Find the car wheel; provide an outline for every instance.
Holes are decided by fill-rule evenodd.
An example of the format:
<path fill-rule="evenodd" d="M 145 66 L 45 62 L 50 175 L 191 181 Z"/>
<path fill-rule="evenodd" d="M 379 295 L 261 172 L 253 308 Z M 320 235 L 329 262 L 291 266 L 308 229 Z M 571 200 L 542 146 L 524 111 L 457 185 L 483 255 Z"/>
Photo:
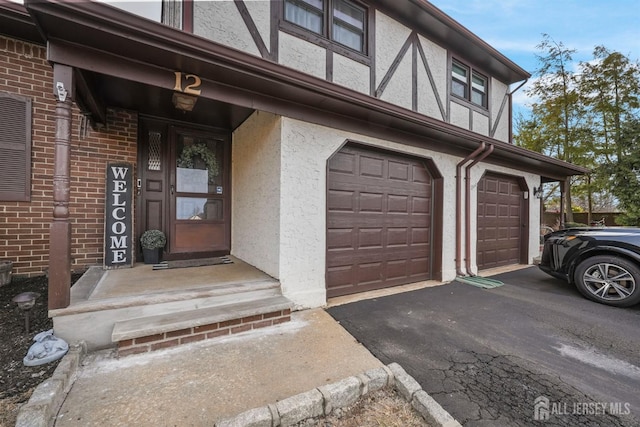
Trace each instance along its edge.
<path fill-rule="evenodd" d="M 589 299 L 605 304 L 620 307 L 626 307 L 640 303 L 640 268 L 631 262 L 617 256 L 595 256 L 585 260 L 578 265 L 575 271 L 574 277 L 578 290 Z"/>

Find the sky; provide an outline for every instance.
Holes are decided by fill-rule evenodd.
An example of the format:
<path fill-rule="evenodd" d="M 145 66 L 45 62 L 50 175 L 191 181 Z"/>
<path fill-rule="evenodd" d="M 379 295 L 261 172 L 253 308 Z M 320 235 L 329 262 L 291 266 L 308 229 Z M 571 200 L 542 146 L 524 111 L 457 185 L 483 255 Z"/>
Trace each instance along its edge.
<path fill-rule="evenodd" d="M 575 62 L 592 60 L 594 47 L 602 45 L 613 51 L 617 51 L 635 61 L 640 59 L 640 0 L 430 0 L 428 1 L 478 36 L 511 60 L 534 76 L 539 64 L 535 54 L 541 53 L 535 48 L 542 40 L 542 34 L 548 34 L 554 41 L 563 43 L 566 48 L 577 50 L 573 56 Z M 526 86 L 514 94 L 514 112 L 526 114 L 529 109 L 525 106 L 532 101 L 524 93 Z"/>

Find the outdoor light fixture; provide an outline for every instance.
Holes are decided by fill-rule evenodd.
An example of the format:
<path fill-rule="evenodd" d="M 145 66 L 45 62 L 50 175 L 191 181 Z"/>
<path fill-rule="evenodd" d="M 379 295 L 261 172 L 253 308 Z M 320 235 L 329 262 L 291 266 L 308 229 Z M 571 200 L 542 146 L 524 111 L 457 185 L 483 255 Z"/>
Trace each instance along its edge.
<path fill-rule="evenodd" d="M 542 187 L 540 186 L 538 187 L 533 187 L 533 193 L 534 197 L 539 198 L 537 199 L 542 199 L 543 195 L 542 194 Z"/>
<path fill-rule="evenodd" d="M 25 327 L 26 333 L 29 333 L 29 312 L 33 307 L 35 305 L 35 301 L 39 294 L 35 292 L 24 292 L 15 296 L 12 301 L 17 304 L 18 308 L 24 312 L 25 320 Z"/>
<path fill-rule="evenodd" d="M 192 111 L 195 105 L 197 100 L 196 96 L 189 95 L 184 93 L 174 92 L 172 99 L 173 104 L 176 109 L 184 111 Z"/>

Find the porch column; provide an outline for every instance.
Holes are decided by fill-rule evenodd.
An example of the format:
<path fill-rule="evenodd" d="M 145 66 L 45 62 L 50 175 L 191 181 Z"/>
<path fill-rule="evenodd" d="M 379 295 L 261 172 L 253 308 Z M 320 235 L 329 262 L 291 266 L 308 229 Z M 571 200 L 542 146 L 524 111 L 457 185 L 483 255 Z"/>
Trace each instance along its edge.
<path fill-rule="evenodd" d="M 70 303 L 71 271 L 71 224 L 69 218 L 70 184 L 70 153 L 72 118 L 72 109 L 73 71 L 71 67 L 58 64 L 54 64 L 54 94 L 57 100 L 55 115 L 55 135 L 54 146 L 55 150 L 53 184 L 53 220 L 50 226 L 50 241 L 48 291 L 48 301 L 49 309 L 66 308 Z"/>

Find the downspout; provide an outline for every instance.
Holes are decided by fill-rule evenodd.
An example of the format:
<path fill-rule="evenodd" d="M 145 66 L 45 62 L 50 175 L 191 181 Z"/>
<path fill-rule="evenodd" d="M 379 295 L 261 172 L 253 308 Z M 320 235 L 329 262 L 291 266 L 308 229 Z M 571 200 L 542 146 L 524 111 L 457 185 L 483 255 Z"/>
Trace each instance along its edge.
<path fill-rule="evenodd" d="M 494 151 L 494 145 L 489 144 L 488 149 L 485 151 L 468 166 L 465 171 L 465 186 L 466 184 L 465 193 L 465 266 L 468 276 L 475 276 L 471 270 L 471 236 L 470 238 L 471 220 L 470 216 L 471 208 L 471 194 L 470 169 L 488 156 Z"/>
<path fill-rule="evenodd" d="M 462 186 L 462 168 L 464 164 L 473 159 L 486 149 L 486 145 L 483 141 L 478 148 L 457 164 L 456 171 L 456 213 L 455 211 L 456 219 L 456 255 L 455 259 L 456 265 L 456 274 L 459 276 L 465 276 L 461 269 L 462 251 L 462 221 L 461 217 L 462 213 L 462 204 L 461 200 Z"/>

